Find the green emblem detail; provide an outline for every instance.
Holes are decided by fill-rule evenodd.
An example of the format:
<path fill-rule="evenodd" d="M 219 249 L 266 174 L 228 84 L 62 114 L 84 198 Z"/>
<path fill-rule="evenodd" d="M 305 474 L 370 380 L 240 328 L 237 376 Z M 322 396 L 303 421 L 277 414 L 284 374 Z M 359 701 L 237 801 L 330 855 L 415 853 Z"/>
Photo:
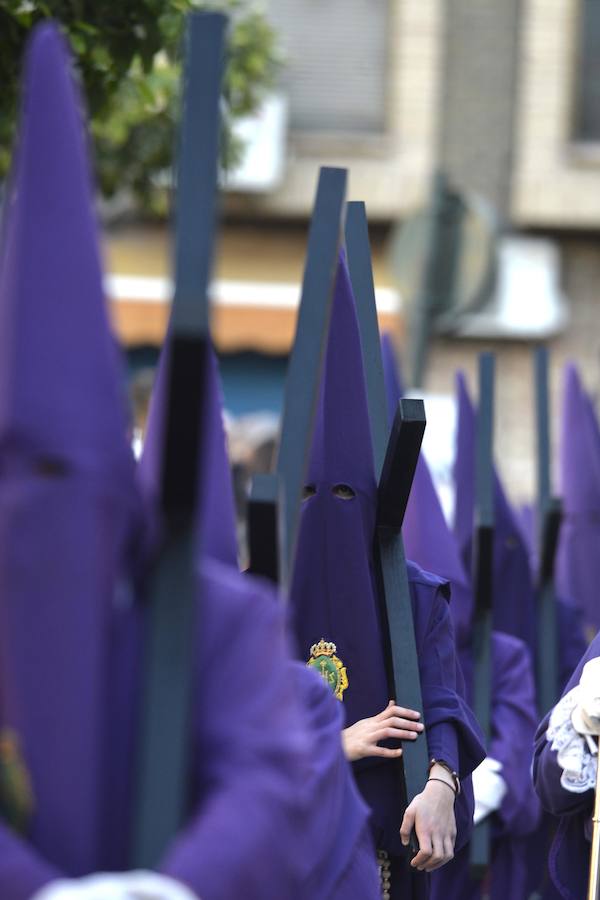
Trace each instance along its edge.
<path fill-rule="evenodd" d="M 307 665 L 315 669 L 321 676 L 332 690 L 338 700 L 343 701 L 343 693 L 349 685 L 346 669 L 343 664 L 342 660 L 337 657 L 337 649 L 335 643 L 327 642 L 322 638 L 317 644 L 312 645 Z"/>
<path fill-rule="evenodd" d="M 18 735 L 10 729 L 5 728 L 0 731 L 0 814 L 9 825 L 16 831 L 22 834 L 26 833 L 33 810 L 33 796 L 30 778 L 21 751 Z"/>

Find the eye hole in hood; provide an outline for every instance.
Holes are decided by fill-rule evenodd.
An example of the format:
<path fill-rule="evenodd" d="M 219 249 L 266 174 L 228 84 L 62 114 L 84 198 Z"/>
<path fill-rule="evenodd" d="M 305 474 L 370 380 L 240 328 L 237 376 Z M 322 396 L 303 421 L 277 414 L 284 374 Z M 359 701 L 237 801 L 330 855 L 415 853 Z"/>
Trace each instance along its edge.
<path fill-rule="evenodd" d="M 356 494 L 352 487 L 346 484 L 337 484 L 333 486 L 332 491 L 333 494 L 340 499 L 346 500 L 350 500 L 355 498 Z"/>
<path fill-rule="evenodd" d="M 308 484 L 303 487 L 302 494 L 302 501 L 306 501 L 312 497 L 318 492 L 314 484 Z"/>
<path fill-rule="evenodd" d="M 63 461 L 56 458 L 45 457 L 36 461 L 35 470 L 39 476 L 50 479 L 55 478 L 65 478 L 69 473 L 69 466 Z"/>

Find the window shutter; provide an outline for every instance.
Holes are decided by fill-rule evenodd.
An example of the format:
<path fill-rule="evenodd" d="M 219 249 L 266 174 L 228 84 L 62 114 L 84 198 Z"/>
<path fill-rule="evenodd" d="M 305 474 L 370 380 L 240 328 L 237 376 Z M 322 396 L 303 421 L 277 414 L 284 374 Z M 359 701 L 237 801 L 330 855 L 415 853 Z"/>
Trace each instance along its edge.
<path fill-rule="evenodd" d="M 269 0 L 268 16 L 279 32 L 286 59 L 283 86 L 290 98 L 290 124 L 293 129 L 305 132 L 347 132 L 370 133 L 383 131 L 385 126 L 386 74 L 388 59 L 387 37 L 389 32 L 389 0 Z"/>
<path fill-rule="evenodd" d="M 581 0 L 580 9 L 580 22 L 576 85 L 575 106 L 574 136 L 577 141 L 600 143 L 600 0 Z"/>

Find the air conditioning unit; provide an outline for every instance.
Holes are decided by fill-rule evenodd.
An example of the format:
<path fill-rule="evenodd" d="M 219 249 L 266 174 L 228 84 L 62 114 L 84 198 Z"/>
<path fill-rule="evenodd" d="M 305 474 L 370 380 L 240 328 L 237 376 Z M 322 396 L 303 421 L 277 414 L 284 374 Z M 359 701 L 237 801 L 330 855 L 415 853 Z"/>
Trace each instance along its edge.
<path fill-rule="evenodd" d="M 567 303 L 561 289 L 559 248 L 553 241 L 541 238 L 514 236 L 500 236 L 496 249 L 496 278 L 493 292 L 484 305 L 475 310 L 464 310 L 454 317 L 447 327 L 442 323 L 441 331 L 463 338 L 527 340 L 541 340 L 553 337 L 566 327 L 568 320 Z"/>

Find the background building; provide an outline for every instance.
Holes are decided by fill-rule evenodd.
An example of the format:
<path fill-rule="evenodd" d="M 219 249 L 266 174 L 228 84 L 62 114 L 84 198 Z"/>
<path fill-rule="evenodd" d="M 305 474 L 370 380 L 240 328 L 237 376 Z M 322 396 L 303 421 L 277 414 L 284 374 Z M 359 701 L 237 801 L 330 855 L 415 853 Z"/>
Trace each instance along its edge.
<path fill-rule="evenodd" d="M 350 199 L 365 199 L 370 217 L 382 327 L 397 331 L 400 343 L 406 338 L 406 298 L 400 295 L 390 263 L 389 237 L 393 230 L 427 202 L 434 172 L 441 168 L 460 191 L 477 195 L 495 211 L 504 259 L 503 289 L 511 309 L 502 328 L 475 320 L 468 338 L 442 337 L 433 342 L 425 386 L 428 392 L 451 394 L 454 370 L 460 365 L 473 377 L 478 351 L 491 346 L 498 355 L 497 454 L 514 500 L 533 494 L 533 393 L 531 349 L 535 335 L 546 335 L 552 352 L 552 392 L 555 414 L 559 408 L 561 366 L 568 357 L 580 363 L 588 388 L 600 393 L 600 241 L 600 4 L 591 0 L 324 0 L 270 0 L 269 13 L 280 34 L 286 60 L 280 87 L 284 102 L 274 120 L 266 114 L 250 127 L 257 145 L 246 181 L 229 180 L 215 292 L 215 335 L 222 355 L 227 405 L 235 415 L 261 409 L 277 411 L 295 314 L 307 226 L 319 165 L 343 165 L 350 169 Z M 169 264 L 164 229 L 127 226 L 110 232 L 107 247 L 117 324 L 136 361 L 146 362 L 161 339 L 167 314 Z"/>

